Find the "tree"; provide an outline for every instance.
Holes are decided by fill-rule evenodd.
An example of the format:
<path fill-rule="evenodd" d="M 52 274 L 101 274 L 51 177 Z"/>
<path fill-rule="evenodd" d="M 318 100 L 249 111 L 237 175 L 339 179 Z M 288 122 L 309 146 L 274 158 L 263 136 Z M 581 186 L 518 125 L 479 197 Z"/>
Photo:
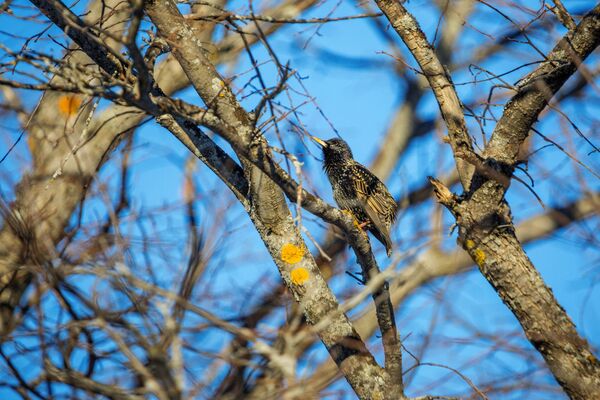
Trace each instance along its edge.
<path fill-rule="evenodd" d="M 6 117 L 17 132 L 7 143 L 5 166 L 0 249 L 3 382 L 12 396 L 37 397 L 280 398 L 326 397 L 333 387 L 365 399 L 453 396 L 486 397 L 500 391 L 519 397 L 562 392 L 572 399 L 590 399 L 600 395 L 600 364 L 594 352 L 525 252 L 523 245 L 571 225 L 592 246 L 598 238 L 585 234 L 586 224 L 597 223 L 598 195 L 592 188 L 598 178 L 593 115 L 569 115 L 595 96 L 594 51 L 600 42 L 600 7 L 569 12 L 561 2 L 495 5 L 467 0 L 424 3 L 429 7 L 414 11 L 427 25 L 425 31 L 401 2 L 380 0 L 354 8 L 310 1 L 233 5 L 221 0 L 180 2 L 170 0 L 98 1 L 70 6 L 58 0 L 30 0 L 31 5 L 5 2 L 6 20 L 23 27 L 26 37 L 6 33 L 1 79 Z M 375 137 L 379 150 L 370 168 L 399 194 L 398 161 L 421 151 L 431 152 L 430 165 L 411 173 L 402 196 L 395 257 L 387 259 L 349 215 L 326 203 L 306 138 L 311 129 L 338 131 L 309 89 L 302 61 L 314 60 L 356 74 L 384 68 L 387 78 L 402 82 L 403 95 L 387 132 Z M 444 276 L 452 275 L 455 283 L 474 264 L 515 318 L 509 325 L 519 344 L 504 339 L 502 330 L 469 323 L 437 289 L 434 304 L 463 323 L 471 344 L 485 342 L 485 349 L 510 353 L 508 361 L 540 376 L 511 371 L 471 377 L 477 368 L 423 360 L 428 352 L 447 350 L 435 331 L 453 329 L 449 318 L 442 324 L 434 314 L 419 342 L 411 342 L 411 317 L 406 315 L 407 298 L 415 299 Z M 180 180 L 181 195 L 168 194 L 169 204 L 141 205 L 142 193 L 158 184 L 140 184 L 152 166 L 144 157 L 160 157 L 158 143 L 179 149 L 178 169 L 160 184 L 168 187 Z M 332 24 L 375 29 L 377 54 L 346 55 L 321 49 L 320 34 Z M 429 375 L 413 383 L 417 371 L 429 366 L 444 368 L 453 376 Z M 266 278 L 255 273 L 265 255 L 277 266 L 278 280 L 265 268 Z M 549 172 L 545 163 L 559 163 L 564 157 L 570 162 L 568 174 Z M 451 225 L 457 227 L 459 248 L 442 235 Z M 156 146 L 142 146 L 149 132 L 161 133 Z M 467 350 L 460 363 L 490 357 Z M 556 189 L 570 193 L 546 206 Z M 453 216 L 452 222 L 432 200 L 432 194 Z M 344 115 L 349 115 L 350 99 L 338 100 Z M 302 57 L 288 63 L 290 48 Z M 209 168 L 196 173 L 196 158 Z M 333 31 L 322 36 L 341 43 Z M 324 116 L 318 123 L 309 122 L 312 115 Z M 169 142 L 168 132 L 185 147 Z M 336 384 L 341 375 L 350 386 Z M 518 50 L 509 62 L 501 58 Z M 385 84 L 371 82 L 377 91 Z"/>

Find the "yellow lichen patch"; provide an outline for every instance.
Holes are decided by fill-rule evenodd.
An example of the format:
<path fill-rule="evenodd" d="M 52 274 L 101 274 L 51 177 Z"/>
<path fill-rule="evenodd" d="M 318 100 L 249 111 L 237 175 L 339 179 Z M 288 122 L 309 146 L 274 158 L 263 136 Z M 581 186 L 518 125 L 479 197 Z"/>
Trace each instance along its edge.
<path fill-rule="evenodd" d="M 302 285 L 308 280 L 309 276 L 309 272 L 306 268 L 302 267 L 299 267 L 291 271 L 290 277 L 292 282 L 296 285 Z"/>
<path fill-rule="evenodd" d="M 380 391 L 376 390 L 372 393 L 372 399 L 375 400 L 382 400 L 384 397 L 382 393 Z"/>
<path fill-rule="evenodd" d="M 35 154 L 35 153 L 37 146 L 37 142 L 33 135 L 31 134 L 29 134 L 27 138 L 27 143 L 29 147 L 30 151 L 31 154 Z"/>
<path fill-rule="evenodd" d="M 75 95 L 61 95 L 58 99 L 58 110 L 63 114 L 67 116 L 71 116 L 77 113 L 82 102 L 81 98 Z"/>
<path fill-rule="evenodd" d="M 465 245 L 466 249 L 470 250 L 471 249 L 475 247 L 475 242 L 472 240 L 469 239 L 465 241 Z"/>
<path fill-rule="evenodd" d="M 225 82 L 219 79 L 216 81 L 213 80 L 213 81 L 216 85 L 216 89 L 218 90 L 218 97 L 225 97 L 226 93 L 225 94 L 226 89 L 226 85 Z"/>
<path fill-rule="evenodd" d="M 486 258 L 485 253 L 480 249 L 478 248 L 474 250 L 473 254 L 475 261 L 478 265 L 482 265 L 485 261 Z"/>
<path fill-rule="evenodd" d="M 301 248 L 291 243 L 286 243 L 281 250 L 281 258 L 285 263 L 293 264 L 297 263 L 303 259 L 304 255 L 304 250 Z"/>

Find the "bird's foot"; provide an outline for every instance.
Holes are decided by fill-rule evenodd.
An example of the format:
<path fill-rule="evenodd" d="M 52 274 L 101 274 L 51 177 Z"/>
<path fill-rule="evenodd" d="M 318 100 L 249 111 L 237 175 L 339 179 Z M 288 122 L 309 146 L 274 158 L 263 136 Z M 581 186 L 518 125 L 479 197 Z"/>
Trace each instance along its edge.
<path fill-rule="evenodd" d="M 354 219 L 354 226 L 359 229 L 359 230 L 364 236 L 368 236 L 367 235 L 365 228 L 365 227 L 369 225 L 369 221 L 364 222 L 360 223 L 357 219 Z"/>
<path fill-rule="evenodd" d="M 370 221 L 360 222 L 358 220 L 349 210 L 340 210 L 344 213 L 352 217 L 354 225 L 354 226 L 360 230 L 365 234 L 365 227 L 367 227 L 370 223 Z"/>

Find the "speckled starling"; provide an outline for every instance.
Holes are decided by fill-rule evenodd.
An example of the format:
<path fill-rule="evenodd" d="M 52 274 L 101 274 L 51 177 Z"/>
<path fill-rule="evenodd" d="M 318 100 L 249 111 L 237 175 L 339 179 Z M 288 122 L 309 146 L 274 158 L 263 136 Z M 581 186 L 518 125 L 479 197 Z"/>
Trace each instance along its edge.
<path fill-rule="evenodd" d="M 337 138 L 330 139 L 325 141 L 313 136 L 310 137 L 322 147 L 324 159 L 323 166 L 332 186 L 334 199 L 340 208 L 348 211 L 385 246 L 388 257 L 392 254 L 392 243 L 390 237 L 390 229 L 396 217 L 397 204 L 384 184 L 371 172 L 365 167 L 353 159 L 352 151 L 344 140 Z"/>

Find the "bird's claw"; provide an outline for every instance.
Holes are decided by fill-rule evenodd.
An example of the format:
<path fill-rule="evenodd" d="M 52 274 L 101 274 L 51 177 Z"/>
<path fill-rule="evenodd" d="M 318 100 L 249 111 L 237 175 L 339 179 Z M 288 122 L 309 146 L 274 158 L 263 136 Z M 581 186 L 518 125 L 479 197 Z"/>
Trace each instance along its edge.
<path fill-rule="evenodd" d="M 369 225 L 369 221 L 364 221 L 366 222 L 358 223 L 358 227 L 362 229 L 363 229 L 367 226 Z"/>
<path fill-rule="evenodd" d="M 358 220 L 351 211 L 347 210 L 343 209 L 345 210 L 340 210 L 344 213 L 352 217 L 354 225 L 358 228 L 362 230 L 364 230 L 365 227 L 369 225 L 369 221 L 362 222 L 362 223 L 358 221 Z"/>

